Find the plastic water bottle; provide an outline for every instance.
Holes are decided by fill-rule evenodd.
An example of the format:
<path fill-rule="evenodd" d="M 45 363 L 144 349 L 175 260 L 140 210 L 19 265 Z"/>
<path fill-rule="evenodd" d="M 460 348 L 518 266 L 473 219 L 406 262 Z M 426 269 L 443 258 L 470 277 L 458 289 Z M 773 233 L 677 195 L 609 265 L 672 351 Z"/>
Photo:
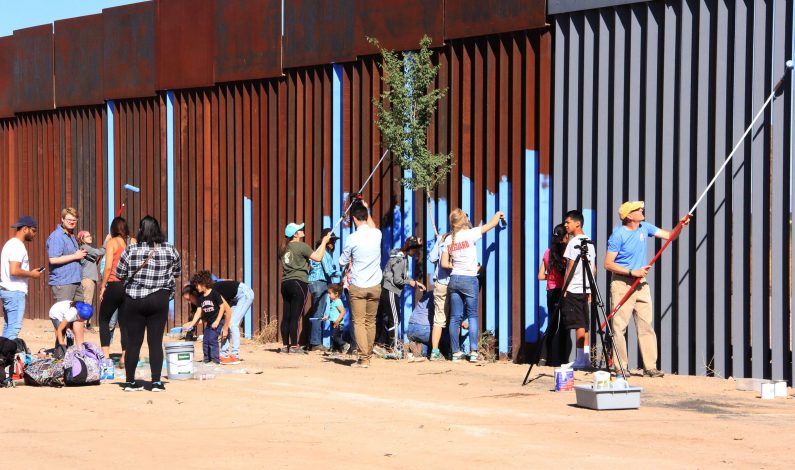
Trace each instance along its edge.
<path fill-rule="evenodd" d="M 215 374 L 211 373 L 206 373 L 196 372 L 194 375 L 194 379 L 201 381 L 210 380 L 215 379 Z"/>
<path fill-rule="evenodd" d="M 115 380 L 115 369 L 113 361 L 110 359 L 103 359 L 101 365 L 101 380 Z"/>

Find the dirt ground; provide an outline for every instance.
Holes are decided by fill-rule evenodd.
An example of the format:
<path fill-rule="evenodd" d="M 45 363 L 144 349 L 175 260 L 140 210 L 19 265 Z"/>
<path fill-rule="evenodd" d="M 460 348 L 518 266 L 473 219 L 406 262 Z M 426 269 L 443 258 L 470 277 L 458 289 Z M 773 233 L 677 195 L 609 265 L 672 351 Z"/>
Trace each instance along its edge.
<path fill-rule="evenodd" d="M 244 363 L 224 369 L 246 369 L 247 374 L 225 374 L 208 381 L 166 381 L 166 393 L 123 392 L 117 384 L 59 389 L 24 386 L 0 390 L 3 415 L 4 468 L 57 468 L 65 463 L 78 468 L 268 468 L 295 464 L 347 469 L 380 467 L 469 468 L 589 468 L 794 468 L 795 401 L 791 398 L 761 401 L 757 393 L 736 391 L 733 379 L 668 376 L 663 379 L 633 378 L 630 383 L 644 388 L 640 410 L 598 411 L 577 408 L 574 392 L 552 393 L 553 378 L 544 376 L 524 387 L 520 386 L 527 366 L 504 363 L 486 364 L 412 363 L 374 359 L 371 369 L 350 369 L 347 361 L 331 360 L 321 354 L 283 355 L 275 352 L 277 346 L 245 342 L 241 350 Z M 26 320 L 21 335 L 34 351 L 52 344 L 52 326 L 45 320 Z M 575 380 L 590 384 L 592 375 L 578 372 Z M 98 343 L 98 334 L 89 332 L 86 340 Z M 550 376 L 551 368 L 537 368 Z"/>

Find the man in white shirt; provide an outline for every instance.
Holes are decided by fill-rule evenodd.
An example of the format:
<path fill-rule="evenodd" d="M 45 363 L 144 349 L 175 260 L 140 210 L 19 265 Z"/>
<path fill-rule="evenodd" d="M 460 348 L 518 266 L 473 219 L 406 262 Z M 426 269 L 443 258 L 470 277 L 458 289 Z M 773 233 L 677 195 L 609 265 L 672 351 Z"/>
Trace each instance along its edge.
<path fill-rule="evenodd" d="M 564 254 L 567 264 L 564 280 L 568 280 L 571 274 L 571 278 L 567 287 L 561 305 L 561 319 L 565 328 L 575 330 L 577 352 L 575 361 L 571 367 L 578 369 L 590 367 L 590 353 L 588 333 L 590 318 L 590 284 L 587 278 L 581 262 L 572 275 L 571 273 L 576 260 L 580 255 L 583 241 L 587 239 L 582 229 L 584 221 L 584 217 L 580 211 L 574 210 L 567 213 L 564 220 L 564 226 L 569 235 L 569 239 Z M 595 269 L 595 248 L 591 246 L 587 252 L 587 257 L 592 273 Z"/>
<path fill-rule="evenodd" d="M 35 238 L 37 231 L 37 222 L 32 216 L 23 216 L 11 227 L 17 230 L 15 235 L 5 243 L 0 254 L 0 298 L 3 304 L 5 322 L 2 336 L 11 339 L 17 338 L 22 327 L 25 309 L 25 303 L 28 290 L 28 278 L 37 279 L 41 277 L 44 268 L 30 271 L 28 255 L 24 242 L 30 242 Z"/>
<path fill-rule="evenodd" d="M 349 295 L 354 331 L 359 359 L 351 367 L 364 368 L 369 367 L 376 334 L 376 317 L 381 291 L 382 272 L 381 265 L 381 231 L 377 229 L 365 203 L 356 199 L 350 209 L 351 218 L 356 228 L 355 232 L 346 239 L 339 261 L 343 267 L 351 263 Z"/>

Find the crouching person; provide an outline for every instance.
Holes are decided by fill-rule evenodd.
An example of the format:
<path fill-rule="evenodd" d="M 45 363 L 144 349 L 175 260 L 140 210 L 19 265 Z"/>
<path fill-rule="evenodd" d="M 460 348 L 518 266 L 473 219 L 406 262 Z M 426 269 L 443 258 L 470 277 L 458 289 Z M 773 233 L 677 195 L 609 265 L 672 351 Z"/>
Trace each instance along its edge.
<path fill-rule="evenodd" d="M 408 354 L 409 362 L 418 362 L 423 361 L 427 358 L 431 341 L 431 318 L 433 318 L 434 297 L 433 286 L 429 286 L 429 288 L 420 299 L 415 306 L 410 317 L 407 332 L 407 336 L 410 343 L 408 349 Z"/>
<path fill-rule="evenodd" d="M 56 341 L 55 346 L 54 356 L 62 359 L 69 345 L 67 339 L 67 330 L 71 330 L 75 344 L 82 344 L 84 340 L 85 322 L 89 320 L 93 314 L 93 310 L 92 306 L 83 302 L 77 302 L 66 300 L 54 303 L 49 312 L 49 316 L 55 328 Z"/>

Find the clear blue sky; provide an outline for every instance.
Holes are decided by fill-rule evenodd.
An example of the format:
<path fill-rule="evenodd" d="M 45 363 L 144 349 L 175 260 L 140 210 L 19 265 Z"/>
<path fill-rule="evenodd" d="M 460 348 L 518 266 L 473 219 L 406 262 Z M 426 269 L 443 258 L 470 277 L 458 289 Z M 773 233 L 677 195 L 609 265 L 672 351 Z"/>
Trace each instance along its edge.
<path fill-rule="evenodd" d="M 56 20 L 81 16 L 98 13 L 104 8 L 139 2 L 141 0 L 0 0 L 0 36 L 10 36 L 14 30 L 34 26 L 51 23 Z"/>

